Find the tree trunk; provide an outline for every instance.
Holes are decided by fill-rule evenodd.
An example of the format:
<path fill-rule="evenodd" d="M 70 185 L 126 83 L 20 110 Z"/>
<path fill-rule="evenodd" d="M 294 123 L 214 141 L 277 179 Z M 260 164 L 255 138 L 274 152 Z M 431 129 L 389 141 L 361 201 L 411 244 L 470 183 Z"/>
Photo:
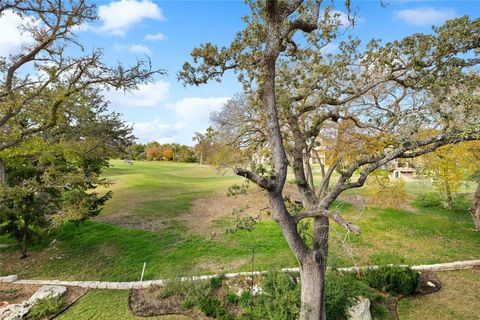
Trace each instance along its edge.
<path fill-rule="evenodd" d="M 325 217 L 314 218 L 314 239 L 313 250 L 305 258 L 300 261 L 301 293 L 302 308 L 300 318 L 302 320 L 326 320 L 325 293 L 325 285 L 327 265 L 328 248 L 329 220 Z"/>
<path fill-rule="evenodd" d="M 480 233 L 480 180 L 479 180 L 477 185 L 477 189 L 475 195 L 474 202 L 475 200 L 473 208 L 471 209 L 471 213 L 474 223 L 476 231 L 479 231 Z"/>
<path fill-rule="evenodd" d="M 6 171 L 5 164 L 3 159 L 0 159 L 0 185 L 5 184 L 6 182 Z"/>
<path fill-rule="evenodd" d="M 203 152 L 201 152 L 200 155 L 200 166 L 204 165 L 203 164 Z"/>
<path fill-rule="evenodd" d="M 450 211 L 453 207 L 453 198 L 452 193 L 450 187 L 448 183 L 445 183 L 445 187 L 447 200 L 447 207 Z"/>
<path fill-rule="evenodd" d="M 28 232 L 28 224 L 27 220 L 24 220 L 23 235 L 21 253 L 21 257 L 19 258 L 23 259 L 27 257 L 27 250 Z"/>
<path fill-rule="evenodd" d="M 312 251 L 312 255 L 308 256 L 300 265 L 301 291 L 301 298 L 302 306 L 300 320 L 326 320 L 325 307 L 325 275 L 323 263 L 319 263 L 315 258 L 316 254 Z"/>

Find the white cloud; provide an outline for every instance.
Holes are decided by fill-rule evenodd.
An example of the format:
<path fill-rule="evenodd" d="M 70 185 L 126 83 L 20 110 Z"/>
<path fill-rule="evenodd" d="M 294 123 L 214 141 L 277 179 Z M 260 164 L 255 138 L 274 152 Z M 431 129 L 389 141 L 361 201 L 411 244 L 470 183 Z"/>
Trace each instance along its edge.
<path fill-rule="evenodd" d="M 103 32 L 107 32 L 114 35 L 124 35 L 129 28 L 145 19 L 150 19 L 161 20 L 164 18 L 161 10 L 156 4 L 149 0 L 144 0 L 140 1 L 134 0 L 121 0 L 119 1 L 111 2 L 107 5 L 103 5 L 99 7 L 98 14 L 99 18 L 102 23 L 99 31 Z"/>
<path fill-rule="evenodd" d="M 150 48 L 144 45 L 140 44 L 125 45 L 121 44 L 116 44 L 113 46 L 114 50 L 121 51 L 126 50 L 130 53 L 136 54 L 140 54 L 153 55 L 153 53 L 150 49 Z"/>
<path fill-rule="evenodd" d="M 453 18 L 457 15 L 454 9 L 439 9 L 428 7 L 424 7 L 422 8 L 408 9 L 397 11 L 395 16 L 404 22 L 411 25 L 420 26 L 438 25 L 441 24 L 447 20 Z"/>
<path fill-rule="evenodd" d="M 168 82 L 159 81 L 157 82 L 139 85 L 137 90 L 130 92 L 124 92 L 120 90 L 109 91 L 105 93 L 105 97 L 110 101 L 113 107 L 153 107 L 158 106 L 167 99 L 169 95 L 170 85 Z"/>
<path fill-rule="evenodd" d="M 139 44 L 134 44 L 129 47 L 129 52 L 134 53 L 141 53 L 149 55 L 150 55 L 154 54 L 152 52 L 147 46 Z"/>
<path fill-rule="evenodd" d="M 184 122 L 208 122 L 210 113 L 214 111 L 219 111 L 227 101 L 230 97 L 203 98 L 195 97 L 188 97 L 174 103 L 170 103 L 166 105 L 167 109 L 174 111 L 179 119 Z"/>
<path fill-rule="evenodd" d="M 10 54 L 14 54 L 19 52 L 22 46 L 33 42 L 34 41 L 31 35 L 27 32 L 24 32 L 19 28 L 23 25 L 31 24 L 35 24 L 35 21 L 33 17 L 29 17 L 27 16 L 23 18 L 11 11 L 7 10 L 0 17 L 0 56 L 7 56 Z"/>
<path fill-rule="evenodd" d="M 189 145 L 193 145 L 192 138 L 195 132 L 202 132 L 209 126 L 209 116 L 211 112 L 220 110 L 229 97 L 214 97 L 208 98 L 188 97 L 173 103 L 168 103 L 164 106 L 167 111 L 173 111 L 173 121 L 166 123 L 158 117 L 150 121 L 137 123 L 133 124 L 134 128 L 134 135 L 144 142 L 155 140 L 161 143 L 177 142 Z"/>
<path fill-rule="evenodd" d="M 156 33 L 158 34 L 147 34 L 144 39 L 148 41 L 162 41 L 167 39 L 167 38 L 164 34 L 160 33 Z"/>

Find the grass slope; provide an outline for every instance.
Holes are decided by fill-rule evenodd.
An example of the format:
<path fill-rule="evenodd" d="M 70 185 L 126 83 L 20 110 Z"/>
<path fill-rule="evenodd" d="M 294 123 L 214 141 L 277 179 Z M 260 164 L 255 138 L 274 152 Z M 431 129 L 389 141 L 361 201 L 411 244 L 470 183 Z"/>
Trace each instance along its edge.
<path fill-rule="evenodd" d="M 88 280 L 130 281 L 139 279 L 143 262 L 147 262 L 145 279 L 172 277 L 184 275 L 203 274 L 251 269 L 252 249 L 255 250 L 255 269 L 266 269 L 296 266 L 296 262 L 285 241 L 278 226 L 268 218 L 260 223 L 252 233 L 242 231 L 235 234 L 220 234 L 212 238 L 194 233 L 178 221 L 171 222 L 160 231 L 152 232 L 139 229 L 129 229 L 114 225 L 90 221 L 79 226 L 69 223 L 49 234 L 44 241 L 32 247 L 30 258 L 18 260 L 18 247 L 0 248 L 0 274 L 17 274 L 22 278 L 38 278 Z M 468 212 L 451 212 L 439 209 L 420 208 L 415 212 L 390 209 L 367 209 L 362 212 L 350 205 L 343 205 L 342 210 L 361 227 L 363 235 L 344 237 L 344 231 L 332 223 L 331 244 L 329 262 L 331 266 L 348 266 L 354 264 L 369 264 L 398 263 L 421 264 L 480 258 L 480 234 L 473 231 L 471 219 Z M 117 161 L 105 174 L 113 180 L 114 198 L 110 201 L 102 215 L 107 216 L 121 214 L 126 221 L 132 217 L 175 216 L 188 210 L 194 199 L 225 191 L 227 186 L 239 179 L 232 175 L 219 176 L 210 169 L 193 164 L 142 162 L 129 166 Z M 228 219 L 222 219 L 217 223 L 225 227 L 230 223 Z"/>

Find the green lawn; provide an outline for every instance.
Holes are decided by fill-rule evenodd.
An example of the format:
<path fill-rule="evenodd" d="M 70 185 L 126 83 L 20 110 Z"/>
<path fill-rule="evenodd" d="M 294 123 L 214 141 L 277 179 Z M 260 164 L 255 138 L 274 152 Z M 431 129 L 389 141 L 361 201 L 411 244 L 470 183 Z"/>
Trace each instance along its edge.
<path fill-rule="evenodd" d="M 128 297 L 129 291 L 123 290 L 94 290 L 89 292 L 74 305 L 56 319 L 63 320 L 71 319 L 72 320 L 89 320 L 93 319 L 100 320 L 110 320 L 114 319 L 123 320 L 138 320 L 145 319 L 145 317 L 134 316 L 128 308 Z M 148 319 L 155 320 L 185 320 L 189 318 L 181 316 L 162 316 L 160 317 L 148 317 Z"/>
<path fill-rule="evenodd" d="M 228 235 L 221 233 L 214 237 L 197 234 L 179 221 L 171 221 L 158 231 L 148 231 L 93 221 L 89 221 L 79 226 L 69 223 L 48 235 L 46 239 L 31 248 L 31 257 L 22 260 L 18 259 L 18 248 L 0 248 L 0 274 L 18 274 L 20 278 L 81 279 L 126 281 L 139 279 L 143 262 L 147 262 L 145 279 L 173 277 L 183 275 L 204 274 L 251 269 L 252 249 L 255 250 L 255 269 L 266 269 L 296 266 L 296 262 L 276 224 L 267 218 L 251 233 L 244 231 Z M 468 212 L 451 212 L 441 209 L 419 208 L 416 212 L 388 209 L 367 209 L 362 212 L 350 205 L 343 205 L 342 210 L 362 228 L 362 235 L 345 237 L 342 229 L 334 225 L 332 230 L 329 262 L 331 266 L 347 266 L 355 264 L 397 263 L 420 264 L 480 258 L 480 234 L 474 231 Z M 105 209 L 100 219 L 113 216 L 125 221 L 158 217 L 176 217 L 189 210 L 194 199 L 220 193 L 225 194 L 227 186 L 242 180 L 230 174 L 221 176 L 209 168 L 191 164 L 160 162 L 136 162 L 133 167 L 114 160 L 114 166 L 106 171 L 105 175 L 113 181 L 114 196 Z M 218 221 L 218 225 L 226 226 L 231 223 L 227 217 Z"/>

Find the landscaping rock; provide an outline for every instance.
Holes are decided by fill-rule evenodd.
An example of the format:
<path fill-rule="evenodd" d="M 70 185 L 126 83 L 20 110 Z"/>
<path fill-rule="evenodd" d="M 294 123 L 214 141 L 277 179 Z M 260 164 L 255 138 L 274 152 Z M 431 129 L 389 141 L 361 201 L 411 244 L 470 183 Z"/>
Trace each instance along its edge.
<path fill-rule="evenodd" d="M 355 305 L 352 306 L 349 310 L 349 320 L 371 320 L 372 318 L 370 311 L 370 300 L 367 298 L 359 298 Z"/>
<path fill-rule="evenodd" d="M 49 297 L 54 298 L 63 296 L 66 292 L 67 288 L 63 286 L 44 286 L 40 288 L 39 288 L 35 294 L 31 296 L 27 303 L 32 304 L 32 305 L 38 300 L 44 299 Z"/>
<path fill-rule="evenodd" d="M 28 300 L 22 303 L 18 304 L 12 304 L 5 306 L 7 307 L 0 308 L 0 319 L 5 320 L 20 320 L 25 318 L 28 313 L 30 309 L 35 303 L 38 299 L 39 300 L 50 297 L 59 297 L 63 295 L 67 290 L 67 288 L 63 286 L 43 286 L 36 291 Z"/>
<path fill-rule="evenodd" d="M 11 275 L 7 276 L 4 276 L 0 277 L 0 282 L 10 283 L 16 281 L 17 279 L 17 275 Z"/>

